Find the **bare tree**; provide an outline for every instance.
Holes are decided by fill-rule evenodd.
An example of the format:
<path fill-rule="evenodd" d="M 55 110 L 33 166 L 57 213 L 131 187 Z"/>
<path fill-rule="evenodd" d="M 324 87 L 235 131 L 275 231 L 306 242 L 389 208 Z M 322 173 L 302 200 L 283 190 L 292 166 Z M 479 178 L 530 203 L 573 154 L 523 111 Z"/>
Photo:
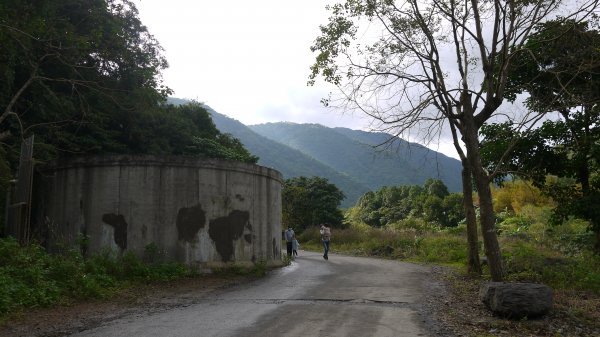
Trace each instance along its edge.
<path fill-rule="evenodd" d="M 457 132 L 456 139 L 464 149 L 463 168 L 467 169 L 465 179 L 472 175 L 479 197 L 481 231 L 492 279 L 496 281 L 503 280 L 503 271 L 499 246 L 495 229 L 495 215 L 493 210 L 490 184 L 492 177 L 482 166 L 479 147 L 479 130 L 486 121 L 496 118 L 500 113 L 498 109 L 504 101 L 508 70 L 515 55 L 522 52 L 527 39 L 535 25 L 550 19 L 565 18 L 584 19 L 596 10 L 598 0 L 585 0 L 581 3 L 567 2 L 556 0 L 513 1 L 488 0 L 348 0 L 344 3 L 328 7 L 332 13 L 328 23 L 320 28 L 322 33 L 315 41 L 312 50 L 318 52 L 311 76 L 312 81 L 319 76 L 338 86 L 344 106 L 349 109 L 357 109 L 376 119 L 383 128 L 393 128 L 398 135 L 418 135 L 425 138 L 435 134 L 435 130 L 452 128 Z"/>

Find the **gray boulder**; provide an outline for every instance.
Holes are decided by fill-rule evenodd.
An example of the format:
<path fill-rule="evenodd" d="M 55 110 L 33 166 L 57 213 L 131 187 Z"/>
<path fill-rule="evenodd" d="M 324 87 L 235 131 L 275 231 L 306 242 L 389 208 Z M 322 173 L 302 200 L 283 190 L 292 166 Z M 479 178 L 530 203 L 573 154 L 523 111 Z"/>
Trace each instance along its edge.
<path fill-rule="evenodd" d="M 549 312 L 552 306 L 552 289 L 546 285 L 530 283 L 520 283 L 490 282 L 482 286 L 480 290 L 480 299 L 493 313 L 499 316 L 518 319 L 523 317 L 532 318 L 542 316 Z"/>

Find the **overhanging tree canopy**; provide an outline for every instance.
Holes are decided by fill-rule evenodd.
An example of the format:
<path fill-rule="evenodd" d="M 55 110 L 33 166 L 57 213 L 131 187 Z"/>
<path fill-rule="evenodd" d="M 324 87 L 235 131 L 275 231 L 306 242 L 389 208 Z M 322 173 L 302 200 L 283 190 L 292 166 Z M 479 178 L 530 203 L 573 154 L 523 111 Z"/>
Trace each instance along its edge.
<path fill-rule="evenodd" d="M 0 58 L 0 137 L 5 140 L 11 135 L 15 136 L 7 142 L 18 142 L 19 138 L 33 132 L 38 135 L 37 140 L 50 147 L 48 151 L 93 152 L 105 151 L 114 152 L 125 152 L 125 144 L 134 140 L 137 127 L 132 121 L 146 117 L 144 113 L 156 106 L 171 91 L 162 85 L 160 73 L 167 65 L 160 46 L 138 19 L 136 7 L 129 1 L 103 0 L 84 1 L 76 0 L 47 0 L 37 1 L 7 0 L 0 3 L 0 44 L 3 48 Z"/>

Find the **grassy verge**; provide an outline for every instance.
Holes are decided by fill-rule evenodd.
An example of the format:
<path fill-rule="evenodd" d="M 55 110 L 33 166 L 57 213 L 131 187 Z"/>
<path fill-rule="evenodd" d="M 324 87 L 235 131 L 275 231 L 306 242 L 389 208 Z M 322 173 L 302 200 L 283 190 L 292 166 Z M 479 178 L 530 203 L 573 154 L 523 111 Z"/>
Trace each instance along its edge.
<path fill-rule="evenodd" d="M 58 304 L 66 304 L 82 300 L 110 298 L 126 289 L 144 284 L 163 283 L 169 281 L 200 276 L 197 271 L 182 264 L 163 259 L 154 245 L 149 245 L 143 258 L 139 258 L 131 253 L 117 255 L 109 252 L 85 258 L 78 251 L 68 250 L 60 254 L 48 254 L 42 247 L 35 245 L 21 247 L 14 239 L 0 239 L 0 323 L 13 314 L 29 308 L 46 307 Z M 266 263 L 257 263 L 251 268 L 244 268 L 237 266 L 215 270 L 215 274 L 223 276 L 231 275 L 235 276 L 244 275 L 260 277 L 266 273 L 267 269 Z"/>
<path fill-rule="evenodd" d="M 507 281 L 539 282 L 547 284 L 555 289 L 574 290 L 584 290 L 600 295 L 600 257 L 584 249 L 574 252 L 561 249 L 558 241 L 552 239 L 538 240 L 525 236 L 500 236 Z M 412 230 L 398 230 L 367 228 L 349 228 L 351 229 L 336 230 L 332 238 L 331 251 L 361 256 L 373 256 L 405 260 L 422 263 L 432 263 L 456 267 L 460 270 L 466 270 L 467 250 L 466 234 L 460 229 L 422 231 Z M 299 238 L 303 249 L 320 251 L 321 245 L 317 228 L 305 231 Z"/>

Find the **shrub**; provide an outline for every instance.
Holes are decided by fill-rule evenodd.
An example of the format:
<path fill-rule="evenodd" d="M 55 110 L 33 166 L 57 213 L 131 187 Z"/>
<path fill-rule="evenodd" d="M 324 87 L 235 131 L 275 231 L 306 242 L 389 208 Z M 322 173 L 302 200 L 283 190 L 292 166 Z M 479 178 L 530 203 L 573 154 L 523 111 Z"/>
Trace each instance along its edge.
<path fill-rule="evenodd" d="M 465 237 L 438 233 L 424 236 L 423 237 L 419 244 L 416 258 L 418 261 L 445 264 L 464 264 L 467 259 L 467 243 Z"/>
<path fill-rule="evenodd" d="M 132 283 L 139 282 L 170 280 L 193 275 L 194 272 L 182 264 L 173 262 L 163 262 L 145 263 L 133 254 L 129 252 L 120 256 L 109 251 L 84 259 L 80 252 L 72 250 L 64 250 L 61 254 L 55 255 L 48 254 L 41 246 L 33 244 L 21 247 L 13 238 L 0 239 L 0 314 L 5 314 L 23 308 L 51 305 L 55 303 L 76 299 L 95 298 L 103 298 L 111 295 L 118 289 Z"/>
<path fill-rule="evenodd" d="M 415 217 L 408 217 L 404 219 L 390 224 L 385 228 L 396 230 L 400 230 L 413 229 L 419 231 L 429 231 L 438 230 L 440 227 L 430 222 L 425 221 L 423 218 Z"/>

